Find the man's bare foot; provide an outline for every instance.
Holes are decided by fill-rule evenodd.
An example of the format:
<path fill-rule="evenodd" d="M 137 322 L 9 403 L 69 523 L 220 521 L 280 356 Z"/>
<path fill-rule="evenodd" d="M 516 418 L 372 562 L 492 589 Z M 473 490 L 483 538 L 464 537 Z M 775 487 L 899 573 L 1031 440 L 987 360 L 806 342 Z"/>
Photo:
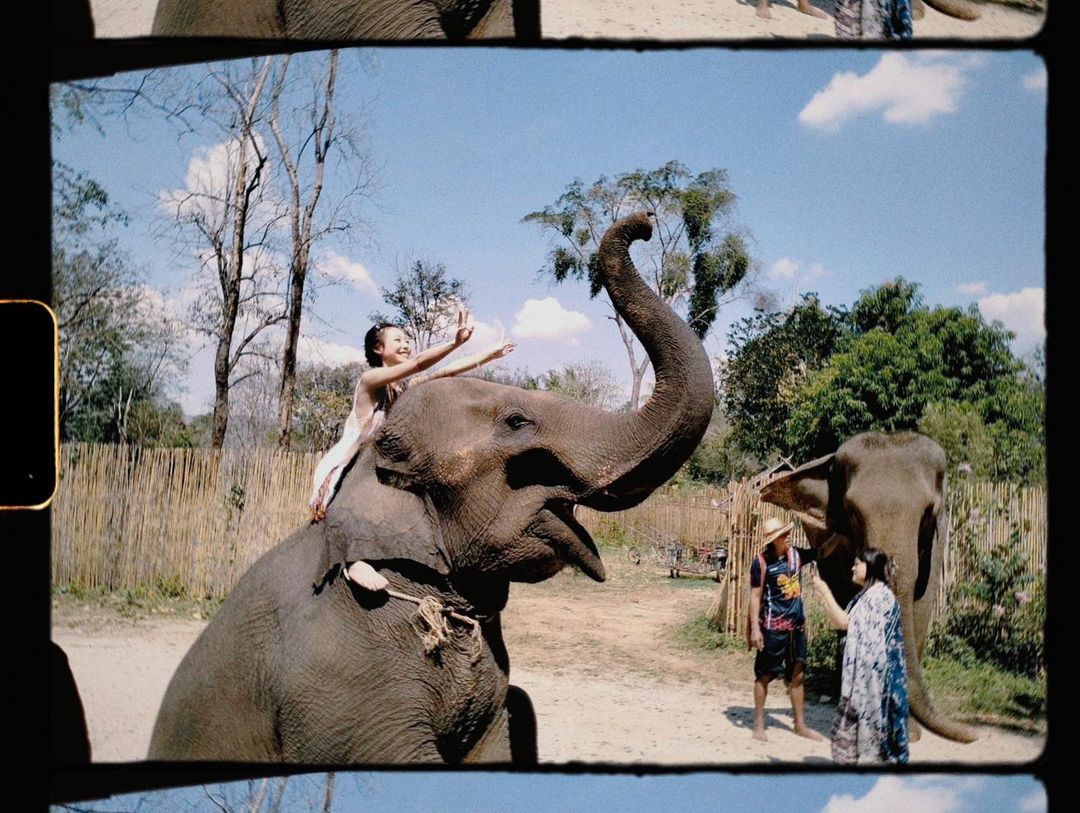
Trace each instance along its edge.
<path fill-rule="evenodd" d="M 762 19 L 771 20 L 771 14 L 769 10 L 769 5 L 768 0 L 759 0 L 756 12 L 756 15 Z"/>
<path fill-rule="evenodd" d="M 813 6 L 808 2 L 799 2 L 798 7 L 798 11 L 807 15 L 822 19 L 826 19 L 827 15 L 822 11 Z"/>
<path fill-rule="evenodd" d="M 803 726 L 794 728 L 794 733 L 797 735 L 813 741 L 821 741 L 824 739 L 821 735 L 809 728 Z"/>
<path fill-rule="evenodd" d="M 357 561 L 349 565 L 347 573 L 349 579 L 360 587 L 370 591 L 378 591 L 385 590 L 389 584 L 388 580 L 364 561 Z"/>
<path fill-rule="evenodd" d="M 756 727 L 755 728 L 752 735 L 754 739 L 764 742 L 768 742 L 768 738 L 763 728 L 760 729 Z"/>

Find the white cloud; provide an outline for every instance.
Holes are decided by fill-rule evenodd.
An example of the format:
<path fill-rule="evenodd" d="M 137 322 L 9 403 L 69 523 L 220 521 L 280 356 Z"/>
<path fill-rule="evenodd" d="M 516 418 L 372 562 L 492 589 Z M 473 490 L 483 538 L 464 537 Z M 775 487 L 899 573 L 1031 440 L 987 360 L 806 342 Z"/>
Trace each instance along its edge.
<path fill-rule="evenodd" d="M 321 271 L 329 278 L 346 283 L 355 289 L 368 295 L 376 298 L 380 296 L 379 288 L 364 265 L 350 260 L 329 249 L 320 264 Z"/>
<path fill-rule="evenodd" d="M 1042 93 L 1046 92 L 1048 83 L 1047 76 L 1047 72 L 1045 66 L 1041 65 L 1023 77 L 1021 81 L 1024 88 L 1030 91 L 1038 93 Z"/>
<path fill-rule="evenodd" d="M 982 282 L 967 282 L 958 284 L 956 287 L 957 292 L 964 295 L 977 296 L 983 296 L 986 292 L 986 285 Z"/>
<path fill-rule="evenodd" d="M 353 362 L 364 362 L 365 358 L 363 349 L 349 345 L 333 343 L 309 336 L 301 336 L 297 349 L 298 361 L 304 364 L 319 364 L 333 366 L 338 366 Z"/>
<path fill-rule="evenodd" d="M 1045 791 L 1040 788 L 1019 800 L 1018 804 L 1018 808 L 1021 813 L 1044 813 L 1047 809 L 1047 799 Z"/>
<path fill-rule="evenodd" d="M 781 280 L 790 281 L 794 279 L 800 267 L 800 263 L 789 258 L 784 257 L 774 263 L 767 275 L 769 279 L 774 281 Z"/>
<path fill-rule="evenodd" d="M 239 139 L 230 139 L 214 145 L 195 148 L 184 177 L 184 188 L 177 190 L 162 190 L 159 194 L 159 202 L 175 215 L 176 211 L 189 212 L 192 207 L 207 216 L 219 218 L 223 212 L 222 198 L 230 187 L 237 166 L 242 156 L 251 154 L 250 143 L 245 146 Z M 259 151 L 266 155 L 266 146 L 262 136 L 256 135 L 255 142 Z M 264 190 L 269 186 L 265 181 L 261 186 Z"/>
<path fill-rule="evenodd" d="M 523 339 L 557 340 L 577 345 L 577 336 L 591 328 L 590 320 L 582 313 L 565 309 L 555 297 L 548 297 L 540 300 L 532 299 L 526 300 L 522 307 L 515 315 L 515 323 L 511 331 L 514 336 Z"/>
<path fill-rule="evenodd" d="M 821 263 L 812 263 L 806 271 L 802 271 L 803 261 L 784 257 L 774 263 L 767 274 L 768 278 L 773 281 L 782 281 L 792 282 L 798 277 L 805 277 L 816 278 L 828 276 L 828 272 Z"/>
<path fill-rule="evenodd" d="M 957 784 L 946 780 L 940 783 L 929 784 L 888 776 L 880 779 L 864 796 L 857 798 L 848 794 L 832 795 L 821 813 L 908 813 L 912 810 L 917 810 L 921 813 L 952 813 L 960 808 Z"/>
<path fill-rule="evenodd" d="M 1025 288 L 1020 291 L 1006 294 L 993 294 L 979 299 L 978 304 L 980 311 L 986 319 L 999 321 L 1016 334 L 1017 345 L 1023 347 L 1041 340 L 1045 335 L 1044 315 L 1045 309 L 1045 291 L 1041 288 Z"/>
<path fill-rule="evenodd" d="M 506 341 L 506 332 L 501 322 L 496 320 L 492 325 L 481 321 L 474 321 L 474 331 L 469 343 L 463 347 L 462 351 L 469 354 L 482 353 L 493 349 L 497 346 Z"/>
<path fill-rule="evenodd" d="M 848 72 L 834 74 L 827 87 L 814 95 L 797 117 L 800 122 L 809 127 L 835 131 L 852 118 L 861 114 L 881 111 L 886 122 L 897 124 L 925 124 L 935 116 L 954 112 L 963 91 L 968 84 L 967 73 L 983 64 L 982 60 L 951 56 L 945 52 L 933 52 L 911 55 L 893 52 L 882 56 L 877 65 L 864 75 Z"/>

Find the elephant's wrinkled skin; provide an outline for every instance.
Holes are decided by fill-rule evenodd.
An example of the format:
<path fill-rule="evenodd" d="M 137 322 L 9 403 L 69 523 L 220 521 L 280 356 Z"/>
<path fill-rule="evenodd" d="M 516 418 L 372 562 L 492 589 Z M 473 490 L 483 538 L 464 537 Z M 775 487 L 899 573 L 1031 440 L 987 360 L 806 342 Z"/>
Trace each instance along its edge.
<path fill-rule="evenodd" d="M 406 39 L 539 38 L 539 0 L 159 0 L 151 33 L 156 36 L 271 38 L 341 40 L 365 39 L 386 40 Z"/>
<path fill-rule="evenodd" d="M 324 521 L 298 531 L 251 567 L 181 664 L 166 693 L 153 734 L 150 758 L 297 762 L 326 764 L 535 760 L 534 724 L 527 695 L 508 686 L 509 665 L 498 622 L 511 581 L 539 582 L 571 563 L 599 581 L 605 572 L 591 538 L 571 515 L 575 503 L 610 511 L 634 506 L 675 473 L 703 436 L 713 407 L 710 361 L 692 331 L 641 282 L 629 258 L 629 243 L 651 236 L 650 218 L 642 214 L 621 220 L 606 233 L 600 252 L 601 275 L 614 305 L 641 340 L 656 367 L 656 388 L 638 413 L 611 414 L 549 392 L 528 391 L 476 379 L 450 378 L 430 381 L 405 392 L 347 473 Z M 484 642 L 474 664 L 468 624 L 452 620 L 452 641 L 426 656 L 411 602 L 356 590 L 336 575 L 335 562 L 366 559 L 390 580 L 392 589 L 415 596 L 431 596 L 481 621 Z"/>
<path fill-rule="evenodd" d="M 972 730 L 942 716 L 933 708 L 924 681 L 921 666 L 933 603 L 938 590 L 943 554 L 941 523 L 945 520 L 944 506 L 945 454 L 939 445 L 930 438 L 914 433 L 864 433 L 847 440 L 834 454 L 815 460 L 767 484 L 762 490 L 761 499 L 794 511 L 801 519 L 811 545 L 820 549 L 819 571 L 841 606 L 845 606 L 858 589 L 851 581 L 851 570 L 856 552 L 873 546 L 886 552 L 898 568 L 894 587 L 900 604 L 908 674 L 910 707 L 914 717 L 934 732 L 951 739 L 966 742 L 976 739 Z"/>

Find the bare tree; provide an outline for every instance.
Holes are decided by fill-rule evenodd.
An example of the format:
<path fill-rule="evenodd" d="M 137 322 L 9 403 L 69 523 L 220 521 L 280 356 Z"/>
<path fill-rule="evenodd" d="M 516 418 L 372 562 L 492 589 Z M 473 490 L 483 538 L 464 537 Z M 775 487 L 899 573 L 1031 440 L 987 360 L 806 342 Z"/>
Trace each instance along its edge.
<path fill-rule="evenodd" d="M 601 361 L 594 359 L 586 359 L 567 365 L 561 370 L 550 370 L 539 377 L 540 387 L 605 409 L 613 409 L 620 399 L 620 390 L 613 374 Z"/>
<path fill-rule="evenodd" d="M 273 56 L 238 65 L 231 63 L 212 66 L 196 91 L 206 96 L 208 87 L 217 92 L 201 106 L 207 119 L 226 139 L 206 154 L 205 170 L 184 191 L 173 193 L 166 199 L 182 232 L 197 249 L 202 267 L 210 276 L 192 313 L 195 327 L 210 335 L 215 343 L 214 377 L 215 389 L 211 443 L 216 448 L 223 446 L 228 426 L 230 388 L 250 372 L 238 373 L 245 358 L 267 353 L 254 342 L 266 328 L 285 320 L 279 274 L 270 241 L 280 216 L 271 197 L 266 194 L 269 155 L 260 132 L 267 114 L 265 93 L 274 60 Z"/>
<path fill-rule="evenodd" d="M 447 335 L 456 324 L 456 310 L 464 301 L 466 294 L 464 281 L 448 276 L 444 265 L 426 260 L 413 260 L 403 267 L 399 265 L 393 284 L 388 288 L 381 289 L 384 301 L 397 312 L 392 318 L 376 312 L 370 316 L 374 322 L 398 322 L 415 345 L 414 351 L 422 351 Z"/>
<path fill-rule="evenodd" d="M 356 227 L 359 221 L 348 205 L 364 195 L 370 187 L 372 173 L 369 162 L 358 148 L 356 130 L 336 115 L 334 94 L 338 76 L 338 50 L 329 52 L 320 70 L 313 72 L 311 89 L 293 110 L 282 113 L 282 102 L 287 93 L 291 56 L 286 56 L 277 69 L 271 97 L 270 123 L 285 172 L 286 212 L 291 241 L 288 279 L 286 333 L 282 355 L 278 411 L 278 446 L 288 449 L 296 384 L 297 352 L 312 250 L 320 239 L 334 232 L 345 232 Z M 334 151 L 347 158 L 352 177 L 350 186 L 336 198 L 329 212 L 319 219 L 315 214 L 325 189 L 328 160 Z M 291 123 L 292 140 L 285 132 Z"/>

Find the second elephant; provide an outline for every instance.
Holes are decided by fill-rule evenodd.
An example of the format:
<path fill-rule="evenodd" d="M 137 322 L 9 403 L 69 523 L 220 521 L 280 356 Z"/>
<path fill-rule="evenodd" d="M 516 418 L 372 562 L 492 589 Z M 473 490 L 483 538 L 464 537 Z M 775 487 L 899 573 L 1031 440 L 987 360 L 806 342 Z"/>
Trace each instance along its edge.
<path fill-rule="evenodd" d="M 538 39 L 540 35 L 539 0 L 159 0 L 151 33 L 156 36 L 264 38 L 330 40 L 360 40 L 500 38 Z"/>
<path fill-rule="evenodd" d="M 858 591 L 850 579 L 856 553 L 871 547 L 884 551 L 897 567 L 894 589 L 900 606 L 912 715 L 931 730 L 946 738 L 966 742 L 976 738 L 973 730 L 945 717 L 934 708 L 924 681 L 921 663 L 942 570 L 945 520 L 945 453 L 934 440 L 913 432 L 891 434 L 863 433 L 848 440 L 833 454 L 811 462 L 768 483 L 762 490 L 761 499 L 795 512 L 801 520 L 810 544 L 819 550 L 819 572 L 843 607 Z"/>

